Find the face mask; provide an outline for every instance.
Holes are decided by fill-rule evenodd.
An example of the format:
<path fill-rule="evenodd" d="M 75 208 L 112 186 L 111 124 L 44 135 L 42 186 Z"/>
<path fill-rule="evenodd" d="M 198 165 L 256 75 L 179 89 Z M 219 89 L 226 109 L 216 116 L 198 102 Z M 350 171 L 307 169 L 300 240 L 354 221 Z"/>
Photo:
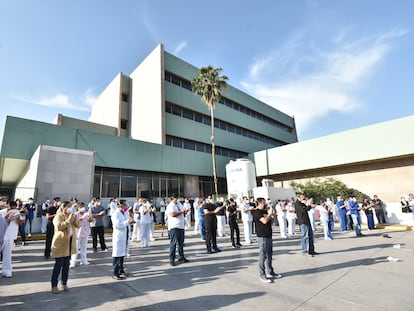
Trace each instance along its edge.
<path fill-rule="evenodd" d="M 29 200 L 29 204 L 33 204 L 33 200 Z"/>
<path fill-rule="evenodd" d="M 59 201 L 55 204 L 59 207 L 61 205 L 61 201 Z"/>
<path fill-rule="evenodd" d="M 123 207 L 123 212 L 127 212 L 128 211 L 128 207 Z"/>
<path fill-rule="evenodd" d="M 85 207 L 82 207 L 82 209 L 81 207 L 79 211 L 83 213 L 85 212 Z"/>

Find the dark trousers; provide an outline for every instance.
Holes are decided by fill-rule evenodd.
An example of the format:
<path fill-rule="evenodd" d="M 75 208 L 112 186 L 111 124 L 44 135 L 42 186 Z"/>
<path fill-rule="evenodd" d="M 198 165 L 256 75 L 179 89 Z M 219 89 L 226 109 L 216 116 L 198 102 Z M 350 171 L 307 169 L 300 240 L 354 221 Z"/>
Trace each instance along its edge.
<path fill-rule="evenodd" d="M 51 251 L 51 246 L 54 233 L 54 226 L 52 222 L 48 222 L 47 225 L 46 232 L 45 249 L 44 256 L 46 257 L 50 257 Z"/>
<path fill-rule="evenodd" d="M 229 221 L 230 231 L 232 246 L 239 245 L 240 245 L 240 231 L 237 223 L 236 218 L 230 218 Z M 236 244 L 235 242 L 234 235 L 236 232 Z"/>
<path fill-rule="evenodd" d="M 52 278 L 51 281 L 52 287 L 57 287 L 59 274 L 61 273 L 61 281 L 62 285 L 67 285 L 68 276 L 69 272 L 70 256 L 66 256 L 68 257 L 63 257 L 55 258 L 55 262 L 52 274 Z"/>
<path fill-rule="evenodd" d="M 19 225 L 19 233 L 21 237 L 22 242 L 25 242 L 26 240 L 26 234 L 25 230 L 26 224 L 26 219 L 25 222 Z"/>
<path fill-rule="evenodd" d="M 173 228 L 169 230 L 170 240 L 170 262 L 175 262 L 176 250 L 178 247 L 179 258 L 184 258 L 184 253 L 183 249 L 184 243 L 184 238 L 185 232 L 184 234 L 184 229 L 174 228 Z"/>
<path fill-rule="evenodd" d="M 368 229 L 374 229 L 375 227 L 374 221 L 374 217 L 373 214 L 366 214 L 367 220 Z"/>
<path fill-rule="evenodd" d="M 118 276 L 122 273 L 124 273 L 124 256 L 120 257 L 113 257 L 113 274 L 114 276 Z"/>
<path fill-rule="evenodd" d="M 375 206 L 375 212 L 377 219 L 380 225 L 381 224 L 385 224 L 386 222 L 384 212 L 382 208 L 383 207 Z"/>
<path fill-rule="evenodd" d="M 93 249 L 96 250 L 97 250 L 97 239 L 99 235 L 99 239 L 100 245 L 102 250 L 105 250 L 107 248 L 105 243 L 104 234 L 104 226 L 99 226 L 97 227 L 92 227 L 91 229 L 92 235 L 92 239 Z"/>
<path fill-rule="evenodd" d="M 205 221 L 206 239 L 206 246 L 209 251 L 211 248 L 216 249 L 217 247 L 217 223 L 213 221 Z"/>

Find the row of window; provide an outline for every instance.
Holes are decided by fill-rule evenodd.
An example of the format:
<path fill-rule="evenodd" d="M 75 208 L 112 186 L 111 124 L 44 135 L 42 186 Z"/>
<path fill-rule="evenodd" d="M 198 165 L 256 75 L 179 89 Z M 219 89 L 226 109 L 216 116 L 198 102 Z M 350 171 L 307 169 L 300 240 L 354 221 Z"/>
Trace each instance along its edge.
<path fill-rule="evenodd" d="M 267 143 L 273 146 L 280 146 L 285 144 L 278 140 L 252 131 L 235 125 L 228 122 L 217 119 L 215 119 L 214 125 L 215 127 L 232 133 L 250 138 L 256 140 Z M 165 108 L 166 112 L 201 123 L 211 126 L 211 120 L 210 116 L 205 115 L 188 109 L 174 104 L 170 102 L 166 102 Z"/>
<path fill-rule="evenodd" d="M 290 127 L 284 124 L 269 117 L 249 108 L 242 105 L 228 98 L 222 97 L 219 101 L 219 103 L 224 105 L 235 110 L 250 116 L 266 123 L 284 130 L 290 133 L 294 130 Z M 192 90 L 191 82 L 172 73 L 165 71 L 165 80 L 190 91 Z"/>
<path fill-rule="evenodd" d="M 96 167 L 94 176 L 93 197 L 107 198 L 111 197 L 120 198 L 129 198 L 142 197 L 147 198 L 170 197 L 173 193 L 181 197 L 190 196 L 184 192 L 184 179 L 183 175 L 149 172 L 115 169 Z M 205 197 L 214 193 L 213 177 L 199 177 L 199 192 L 198 196 Z M 227 193 L 225 178 L 220 178 L 218 183 L 219 189 L 219 193 Z"/>
<path fill-rule="evenodd" d="M 211 153 L 212 151 L 211 145 L 186 139 L 181 138 L 168 135 L 166 137 L 166 145 L 184 149 L 208 153 Z M 216 146 L 215 149 L 215 154 L 231 158 L 245 158 L 249 154 L 232 149 Z"/>

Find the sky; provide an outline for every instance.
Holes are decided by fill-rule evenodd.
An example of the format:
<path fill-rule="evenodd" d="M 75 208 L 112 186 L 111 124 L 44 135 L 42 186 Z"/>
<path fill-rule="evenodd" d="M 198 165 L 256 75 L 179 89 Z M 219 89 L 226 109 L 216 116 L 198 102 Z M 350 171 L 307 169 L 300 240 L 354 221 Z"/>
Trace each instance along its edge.
<path fill-rule="evenodd" d="M 170 1 L 156 0 L 0 0 L 0 137 L 1 139 L 7 115 L 51 123 L 59 113 L 66 116 L 87 120 L 94 101 L 119 72 L 129 75 L 157 45 L 162 43 L 167 51 L 197 67 L 209 66 L 221 67 L 230 84 L 295 118 L 299 141 L 310 139 L 398 118 L 413 114 L 414 30 L 414 0 L 296 0 L 292 1 L 276 0 L 215 0 L 205 1 L 183 0 Z"/>

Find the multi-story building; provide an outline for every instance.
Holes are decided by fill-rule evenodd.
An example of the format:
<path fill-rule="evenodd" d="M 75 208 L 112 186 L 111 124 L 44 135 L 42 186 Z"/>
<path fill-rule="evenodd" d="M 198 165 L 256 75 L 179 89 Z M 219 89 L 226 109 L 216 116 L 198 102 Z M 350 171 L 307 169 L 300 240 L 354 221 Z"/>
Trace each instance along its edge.
<path fill-rule="evenodd" d="M 211 133 L 209 109 L 191 89 L 191 80 L 198 74 L 198 69 L 165 51 L 160 44 L 151 52 L 129 76 L 120 72 L 100 95 L 92 108 L 89 121 L 83 121 L 59 115 L 53 124 L 7 117 L 2 149 L 1 184 L 36 189 L 38 201 L 53 196 L 70 197 L 75 195 L 86 201 L 91 196 L 132 198 L 137 196 L 162 197 L 175 193 L 184 196 L 204 196 L 213 193 L 210 137 Z M 219 193 L 226 193 L 225 166 L 231 159 L 242 158 L 253 152 L 297 142 L 297 137 L 294 118 L 229 85 L 224 91 L 222 99 L 216 106 L 215 112 L 217 173 L 219 178 Z M 80 159 L 89 166 L 80 168 L 77 164 Z"/>

